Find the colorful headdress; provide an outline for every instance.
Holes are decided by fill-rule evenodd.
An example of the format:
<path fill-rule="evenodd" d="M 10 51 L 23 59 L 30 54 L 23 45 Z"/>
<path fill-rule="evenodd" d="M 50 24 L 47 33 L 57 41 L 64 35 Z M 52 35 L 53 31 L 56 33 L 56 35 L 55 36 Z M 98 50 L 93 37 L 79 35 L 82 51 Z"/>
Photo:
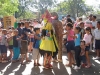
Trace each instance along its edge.
<path fill-rule="evenodd" d="M 51 15 L 47 9 L 44 14 L 42 16 L 43 19 L 48 21 L 51 22 Z"/>

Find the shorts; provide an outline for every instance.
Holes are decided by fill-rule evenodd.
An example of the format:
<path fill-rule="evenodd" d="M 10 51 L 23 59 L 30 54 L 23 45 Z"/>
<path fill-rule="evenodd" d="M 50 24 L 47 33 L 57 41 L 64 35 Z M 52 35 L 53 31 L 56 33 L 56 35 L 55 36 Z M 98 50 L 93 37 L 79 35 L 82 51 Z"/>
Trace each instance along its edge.
<path fill-rule="evenodd" d="M 9 49 L 12 50 L 13 49 L 13 45 L 9 45 Z"/>
<path fill-rule="evenodd" d="M 39 49 L 34 48 L 32 54 L 33 52 L 33 60 L 39 59 L 40 58 L 40 54 Z"/>
<path fill-rule="evenodd" d="M 75 45 L 74 41 L 67 41 L 66 45 L 67 53 L 70 52 L 72 51 L 70 50 L 74 50 Z"/>
<path fill-rule="evenodd" d="M 86 46 L 85 51 L 89 51 L 90 50 L 90 46 Z"/>
<path fill-rule="evenodd" d="M 7 47 L 4 45 L 0 45 L 0 49 L 1 55 L 3 53 L 7 53 Z"/>
<path fill-rule="evenodd" d="M 96 50 L 100 50 L 100 40 L 95 40 L 95 48 Z"/>
<path fill-rule="evenodd" d="M 21 43 L 21 48 L 20 53 L 22 54 L 26 54 L 28 51 L 28 41 L 27 40 L 25 41 L 22 40 Z"/>

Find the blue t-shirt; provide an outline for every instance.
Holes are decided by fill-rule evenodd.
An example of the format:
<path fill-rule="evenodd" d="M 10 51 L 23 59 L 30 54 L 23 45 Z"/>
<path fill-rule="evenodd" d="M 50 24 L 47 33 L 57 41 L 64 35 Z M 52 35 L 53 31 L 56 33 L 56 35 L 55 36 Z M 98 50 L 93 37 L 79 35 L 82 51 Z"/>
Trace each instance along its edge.
<path fill-rule="evenodd" d="M 31 38 L 31 42 L 33 42 L 33 48 L 35 48 L 39 49 L 40 44 L 40 40 L 33 38 Z M 40 37 L 39 33 L 38 35 L 35 35 L 39 37 Z"/>
<path fill-rule="evenodd" d="M 80 34 L 76 34 L 77 38 L 75 40 L 75 46 L 80 46 L 80 42 L 81 38 L 80 37 L 81 35 Z"/>

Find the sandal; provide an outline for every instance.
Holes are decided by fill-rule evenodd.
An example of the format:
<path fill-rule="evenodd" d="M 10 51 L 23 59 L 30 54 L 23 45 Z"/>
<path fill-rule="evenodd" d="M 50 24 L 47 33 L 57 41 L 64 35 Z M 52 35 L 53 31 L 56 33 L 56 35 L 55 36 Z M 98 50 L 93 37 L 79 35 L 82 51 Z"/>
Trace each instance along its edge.
<path fill-rule="evenodd" d="M 38 62 L 37 65 L 37 66 L 41 66 Z"/>
<path fill-rule="evenodd" d="M 30 60 L 26 60 L 26 62 L 33 62 Z"/>
<path fill-rule="evenodd" d="M 50 64 L 49 63 L 49 68 L 52 69 L 54 67 Z"/>
<path fill-rule="evenodd" d="M 91 66 L 92 65 L 89 65 L 85 66 L 85 68 L 90 68 Z"/>
<path fill-rule="evenodd" d="M 49 69 L 49 65 L 45 65 L 44 68 L 45 69 Z"/>

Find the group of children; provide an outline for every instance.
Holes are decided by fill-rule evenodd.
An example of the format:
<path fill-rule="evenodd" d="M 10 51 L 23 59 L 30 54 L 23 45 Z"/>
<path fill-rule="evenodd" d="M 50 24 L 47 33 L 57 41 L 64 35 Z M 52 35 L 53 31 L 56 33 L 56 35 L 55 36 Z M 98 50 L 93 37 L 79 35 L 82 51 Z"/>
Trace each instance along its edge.
<path fill-rule="evenodd" d="M 34 47 L 33 54 L 34 63 L 35 67 L 36 65 L 40 66 L 39 61 L 40 56 L 39 51 L 39 45 L 41 37 L 40 36 L 40 28 L 34 28 L 33 32 L 35 33 L 33 34 L 34 33 L 30 34 L 28 33 L 25 35 L 27 35 L 29 39 L 28 43 L 29 42 L 28 46 L 29 44 L 29 50 L 26 51 L 21 48 L 25 48 L 25 46 L 23 47 L 22 41 L 24 41 L 23 38 L 23 30 L 20 26 L 20 29 L 22 30 L 9 28 L 8 30 L 6 29 L 1 28 L 0 31 L 0 61 L 1 63 L 5 63 L 9 61 L 12 61 L 13 63 L 19 61 L 20 61 L 23 66 L 25 64 L 23 62 L 26 57 L 26 61 L 30 62 L 28 59 L 27 55 L 28 51 L 33 49 Z M 10 53 L 9 57 L 8 55 L 8 49 Z M 21 24 L 22 23 L 19 23 L 19 27 Z M 26 55 L 25 57 L 23 56 Z M 36 61 L 37 58 L 37 63 Z"/>
<path fill-rule="evenodd" d="M 73 24 L 70 22 L 67 23 L 66 27 L 65 27 L 67 31 L 66 33 L 67 37 L 67 41 L 66 45 L 67 51 L 68 56 L 69 64 L 65 65 L 68 66 L 72 66 L 76 61 L 76 66 L 74 66 L 74 69 L 80 69 L 81 67 L 90 68 L 91 66 L 90 58 L 89 55 L 90 45 L 95 42 L 95 48 L 97 51 L 97 55 L 99 58 L 100 54 L 99 56 L 100 52 L 100 21 L 98 21 L 97 24 L 97 28 L 95 28 L 93 33 L 91 32 L 92 28 L 90 27 L 85 27 L 83 22 L 81 22 L 77 27 L 76 25 L 73 29 Z M 73 50 L 75 51 L 75 57 L 73 54 L 72 51 Z M 74 56 L 75 58 L 75 59 L 74 61 Z"/>
<path fill-rule="evenodd" d="M 41 37 L 43 41 L 44 40 L 43 37 L 40 36 L 41 32 L 40 28 L 34 28 L 34 30 L 32 26 L 31 25 L 29 30 L 29 23 L 27 22 L 25 23 L 21 23 L 23 24 L 22 27 L 23 26 L 22 28 L 20 23 L 19 24 L 19 25 L 17 29 L 11 29 L 11 28 L 8 30 L 4 29 L 0 29 L 0 62 L 5 63 L 9 61 L 10 59 L 13 63 L 14 62 L 20 61 L 22 65 L 23 64 L 24 58 L 26 58 L 26 61 L 29 61 L 27 55 L 28 51 L 28 48 L 30 51 L 33 50 L 32 53 L 34 62 L 34 66 L 41 66 L 39 62 L 40 56 L 41 56 L 40 54 L 39 47 L 40 49 Z M 80 69 L 81 67 L 81 66 L 86 68 L 90 68 L 91 66 L 91 64 L 89 54 L 90 46 L 93 42 L 95 39 L 95 48 L 97 51 L 97 55 L 99 59 L 100 53 L 99 55 L 100 51 L 100 21 L 98 21 L 97 24 L 97 28 L 94 29 L 94 32 L 91 32 L 92 28 L 90 27 L 86 27 L 86 29 L 83 22 L 82 22 L 77 26 L 73 27 L 73 24 L 71 22 L 67 22 L 65 26 L 66 31 L 68 31 L 63 35 L 67 35 L 67 42 L 65 43 L 68 56 L 69 64 L 65 65 L 67 66 L 71 66 L 76 63 L 76 66 L 74 66 L 74 69 Z M 51 57 L 47 57 L 49 58 L 45 60 L 45 59 L 46 54 L 44 57 L 44 65 L 47 61 L 46 60 L 50 59 L 49 63 L 49 67 L 52 68 L 51 61 Z M 9 48 L 10 54 L 9 59 L 7 56 L 7 51 Z M 73 54 L 72 51 L 73 49 L 75 53 L 75 56 Z M 29 48 L 26 47 L 29 45 Z M 74 56 L 75 58 L 75 60 L 74 61 Z M 21 60 L 19 58 L 20 56 Z M 50 37 L 49 39 L 51 40 Z M 25 57 L 24 56 L 25 55 L 26 55 Z"/>
<path fill-rule="evenodd" d="M 7 31 L 6 29 L 2 29 L 1 31 L 0 40 L 0 54 L 1 52 L 0 57 L 0 62 L 5 63 L 12 59 L 12 63 L 13 62 L 16 60 L 18 60 L 20 53 L 20 47 L 18 43 L 19 42 L 18 31 L 17 30 L 11 31 L 13 30 L 9 30 Z M 7 55 L 7 52 L 9 48 L 10 54 L 8 59 Z"/>

